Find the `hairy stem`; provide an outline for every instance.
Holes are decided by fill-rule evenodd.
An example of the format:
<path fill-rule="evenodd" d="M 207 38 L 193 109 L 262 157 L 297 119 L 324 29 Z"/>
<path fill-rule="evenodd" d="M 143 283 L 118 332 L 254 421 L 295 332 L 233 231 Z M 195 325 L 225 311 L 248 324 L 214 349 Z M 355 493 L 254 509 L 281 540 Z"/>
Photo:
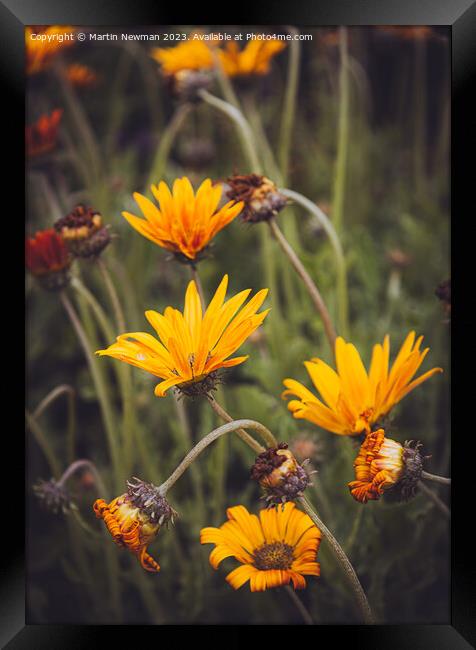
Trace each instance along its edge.
<path fill-rule="evenodd" d="M 208 395 L 207 398 L 211 406 L 218 416 L 222 418 L 224 421 L 229 423 L 234 422 L 232 418 L 215 399 L 212 395 Z M 266 449 L 258 443 L 241 428 L 237 430 L 237 435 L 257 453 L 262 453 Z M 262 425 L 261 434 L 268 447 L 277 447 L 277 442 L 272 433 Z"/>
<path fill-rule="evenodd" d="M 321 520 L 305 497 L 299 497 L 298 499 L 305 511 L 323 534 L 329 544 L 345 573 L 348 579 L 350 584 L 363 619 L 366 624 L 371 624 L 375 623 L 371 609 L 364 591 L 353 567 L 340 545 L 329 530 Z"/>
<path fill-rule="evenodd" d="M 421 491 L 427 496 L 431 499 L 438 508 L 447 518 L 451 518 L 451 511 L 443 501 L 429 488 L 421 481 L 419 481 L 418 486 Z"/>
<path fill-rule="evenodd" d="M 437 483 L 447 485 L 451 485 L 451 478 L 448 478 L 437 475 L 432 474 L 425 471 L 422 471 L 421 478 Z"/>
<path fill-rule="evenodd" d="M 120 332 L 125 332 L 126 328 L 124 315 L 117 292 L 108 269 L 102 257 L 98 256 L 96 262 L 98 266 L 111 302 L 113 308 L 116 324 Z"/>
<path fill-rule="evenodd" d="M 283 179 L 287 179 L 288 175 L 289 155 L 293 123 L 295 114 L 296 100 L 298 85 L 298 78 L 300 58 L 300 42 L 297 40 L 291 40 L 289 47 L 289 57 L 286 88 L 283 105 L 280 132 L 279 163 Z M 296 35 L 299 31 L 293 27 L 289 27 L 288 30 L 292 35 Z"/>
<path fill-rule="evenodd" d="M 171 475 L 159 488 L 161 495 L 164 496 L 187 469 L 195 460 L 209 445 L 222 436 L 232 432 L 238 432 L 243 430 L 243 428 L 248 428 L 255 431 L 262 437 L 265 442 L 269 442 L 270 438 L 274 439 L 270 431 L 262 424 L 253 420 L 245 419 L 232 421 L 219 427 L 208 434 L 198 442 L 186 456 Z M 247 442 L 255 451 L 264 450 L 251 436 L 247 436 L 254 442 Z"/>
<path fill-rule="evenodd" d="M 285 590 L 301 615 L 306 625 L 314 625 L 314 622 L 309 612 L 293 588 L 288 585 L 285 588 Z"/>
<path fill-rule="evenodd" d="M 334 353 L 336 335 L 328 310 L 317 287 L 280 229 L 274 217 L 267 221 L 271 231 L 294 268 L 302 280 L 323 322 L 324 328 L 332 353 Z"/>
<path fill-rule="evenodd" d="M 100 493 L 106 498 L 108 498 L 108 492 L 94 463 L 87 459 L 79 459 L 72 463 L 65 471 L 58 482 L 58 486 L 64 486 L 69 479 L 79 470 L 85 468 L 89 469 L 93 476 L 97 487 Z"/>
<path fill-rule="evenodd" d="M 75 438 L 76 426 L 76 393 L 73 387 L 63 384 L 55 388 L 42 400 L 33 413 L 32 417 L 36 420 L 42 415 L 44 411 L 62 395 L 66 393 L 68 404 L 68 418 L 66 438 L 66 449 L 68 462 L 72 462 L 74 457 Z"/>
<path fill-rule="evenodd" d="M 52 448 L 46 436 L 34 417 L 27 411 L 25 411 L 25 415 L 26 423 L 45 456 L 55 479 L 58 479 L 61 473 L 60 465 Z"/>

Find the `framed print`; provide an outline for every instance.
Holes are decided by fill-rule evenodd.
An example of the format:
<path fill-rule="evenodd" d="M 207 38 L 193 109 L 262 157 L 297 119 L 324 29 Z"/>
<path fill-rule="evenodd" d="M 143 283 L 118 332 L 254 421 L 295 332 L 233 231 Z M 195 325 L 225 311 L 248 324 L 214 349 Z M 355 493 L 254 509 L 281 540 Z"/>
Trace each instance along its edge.
<path fill-rule="evenodd" d="M 25 463 L 24 502 L 5 479 L 9 551 L 2 581 L 2 640 L 7 648 L 58 648 L 108 642 L 114 629 L 123 643 L 135 643 L 139 635 L 200 633 L 244 639 L 259 626 L 270 632 L 324 634 L 364 648 L 470 648 L 474 640 L 474 576 L 468 530 L 471 513 L 471 381 L 460 380 L 471 358 L 471 317 L 460 308 L 469 304 L 471 254 L 461 252 L 473 243 L 464 198 L 472 189 L 471 170 L 460 158 L 471 149 L 475 129 L 467 92 L 474 82 L 476 8 L 470 0 L 451 3 L 340 2 L 267 7 L 238 15 L 190 15 L 144 4 L 84 2 L 73 6 L 5 0 L 0 3 L 5 101 L 13 116 L 3 124 L 14 144 L 6 147 L 9 179 L 21 179 L 18 193 L 7 186 L 9 230 L 24 187 L 25 226 L 16 242 L 25 249 L 25 445 L 16 436 L 4 456 L 13 468 Z M 6 299 L 8 353 L 14 350 L 13 309 Z M 452 444 L 454 414 L 465 417 Z M 464 234 L 454 253 L 457 229 Z M 13 274 L 5 272 L 5 291 Z"/>

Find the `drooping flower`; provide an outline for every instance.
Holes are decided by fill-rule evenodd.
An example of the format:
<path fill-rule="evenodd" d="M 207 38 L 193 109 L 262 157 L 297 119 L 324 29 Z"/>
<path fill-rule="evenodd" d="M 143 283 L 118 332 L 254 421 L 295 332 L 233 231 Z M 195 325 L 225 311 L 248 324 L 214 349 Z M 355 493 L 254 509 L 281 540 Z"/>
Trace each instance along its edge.
<path fill-rule="evenodd" d="M 187 40 L 181 42 L 174 47 L 164 48 L 153 48 L 150 55 L 160 64 L 162 72 L 169 84 L 172 93 L 182 100 L 195 102 L 199 101 L 198 90 L 203 89 L 208 89 L 212 82 L 212 70 L 214 66 L 214 60 L 211 48 L 204 41 L 196 40 L 192 36 Z"/>
<path fill-rule="evenodd" d="M 54 109 L 51 114 L 43 114 L 34 124 L 26 126 L 25 132 L 26 150 L 28 157 L 36 157 L 49 152 L 54 149 L 57 139 L 59 127 L 63 112 L 63 109 Z"/>
<path fill-rule="evenodd" d="M 421 443 L 414 443 L 414 441 L 407 441 L 404 446 L 397 442 L 386 437 L 383 428 L 368 434 L 361 446 L 354 464 L 356 480 L 349 483 L 349 489 L 353 497 L 358 501 L 365 503 L 369 500 L 378 500 L 388 489 L 396 494 L 397 500 L 406 500 L 414 496 L 422 473 L 422 457 L 420 453 Z"/>
<path fill-rule="evenodd" d="M 97 517 L 103 519 L 115 543 L 126 548 L 135 555 L 144 569 L 151 572 L 157 572 L 161 569 L 159 565 L 147 552 L 147 547 L 156 536 L 161 526 L 173 521 L 177 513 L 173 510 L 164 497 L 160 495 L 156 486 L 135 478 L 127 483 L 127 492 L 116 498 L 108 504 L 102 499 L 96 500 L 92 507 Z"/>
<path fill-rule="evenodd" d="M 67 514 L 75 507 L 70 494 L 66 487 L 60 482 L 50 479 L 48 482 L 41 479 L 33 486 L 33 490 L 36 496 L 45 509 L 55 514 L 62 512 L 63 514 Z"/>
<path fill-rule="evenodd" d="M 65 49 L 74 45 L 76 28 L 71 26 L 48 25 L 50 26 L 26 26 L 25 31 L 26 61 L 26 74 L 31 75 L 41 72 L 48 68 L 57 54 Z"/>
<path fill-rule="evenodd" d="M 240 566 L 227 575 L 226 580 L 234 589 L 238 589 L 249 580 L 251 592 L 264 591 L 270 588 L 283 586 L 292 582 L 295 589 L 301 589 L 306 587 L 305 575 L 320 576 L 320 567 L 316 560 L 321 538 L 321 532 L 314 524 L 308 515 L 298 510 L 293 502 L 288 502 L 281 508 L 260 510 L 259 517 L 249 513 L 245 507 L 240 505 L 226 509 L 228 520 L 219 528 L 209 527 L 201 530 L 200 539 L 202 544 L 213 543 L 215 547 L 209 557 L 210 563 L 215 570 L 224 558 L 233 557 L 242 562 Z"/>
<path fill-rule="evenodd" d="M 243 291 L 225 302 L 228 280 L 225 274 L 204 315 L 195 281 L 191 281 L 187 288 L 183 313 L 171 307 L 166 308 L 163 315 L 151 310 L 145 312 L 146 318 L 158 334 L 159 340 L 148 333 L 140 332 L 121 334 L 109 348 L 97 352 L 100 356 L 107 355 L 143 369 L 162 379 L 155 389 L 155 396 L 163 397 L 168 389 L 175 386 L 185 395 L 203 394 L 213 389 L 217 379 L 217 370 L 242 364 L 249 357 L 245 356 L 229 358 L 264 320 L 270 309 L 257 313 L 268 293 L 267 288 L 257 292 L 243 309 L 238 313 L 252 289 Z"/>
<path fill-rule="evenodd" d="M 138 193 L 132 194 L 146 219 L 142 219 L 128 212 L 122 213 L 131 226 L 144 236 L 158 245 L 173 252 L 182 261 L 197 261 L 215 235 L 233 220 L 242 211 L 243 203 L 230 201 L 218 210 L 218 206 L 222 195 L 222 189 L 220 185 L 213 186 L 210 179 L 204 180 L 195 194 L 189 178 L 175 179 L 171 193 L 167 185 L 162 180 L 158 186 L 152 185 L 151 190 L 160 207 L 158 207 L 149 199 Z"/>
<path fill-rule="evenodd" d="M 66 243 L 73 255 L 86 258 L 96 256 L 108 245 L 111 239 L 108 228 L 103 225 L 101 214 L 92 208 L 80 205 L 74 208 L 71 213 L 61 218 L 55 222 L 54 226 L 56 230 Z"/>
<path fill-rule="evenodd" d="M 69 268 L 71 263 L 71 259 L 67 248 L 62 238 L 56 233 L 54 229 L 49 229 L 43 231 L 37 232 L 34 238 L 27 238 L 25 242 L 25 263 L 28 270 L 39 280 L 43 287 L 49 290 L 61 290 L 69 281 Z"/>
<path fill-rule="evenodd" d="M 298 397 L 288 402 L 288 408 L 296 418 L 306 419 L 327 430 L 340 435 L 357 435 L 363 432 L 370 432 L 371 425 L 393 408 L 402 399 L 417 386 L 436 373 L 442 372 L 442 368 L 434 368 L 413 379 L 430 348 L 419 351 L 423 336 L 415 340 L 415 332 L 411 331 L 407 336 L 392 366 L 389 371 L 389 336 L 385 336 L 383 344 L 374 345 L 369 372 L 365 369 L 356 347 L 338 336 L 335 345 L 337 372 L 320 359 L 314 358 L 304 364 L 316 389 L 320 394 L 322 401 L 298 381 L 286 378 L 283 382 L 286 388 L 281 397 L 292 395 Z"/>
<path fill-rule="evenodd" d="M 275 448 L 269 448 L 258 455 L 251 470 L 251 478 L 259 482 L 264 491 L 268 507 L 272 507 L 295 499 L 303 494 L 303 492 L 310 483 L 309 476 L 303 467 L 299 465 L 286 443 L 281 443 Z"/>
<path fill-rule="evenodd" d="M 286 43 L 279 40 L 269 40 L 265 41 L 257 40 L 252 40 L 241 50 L 236 41 L 229 41 L 223 49 L 219 50 L 219 56 L 225 73 L 231 77 L 245 77 L 255 75 L 264 75 L 269 72 L 272 58 L 280 52 L 286 47 Z"/>
<path fill-rule="evenodd" d="M 96 85 L 98 81 L 98 76 L 90 67 L 77 63 L 72 63 L 66 69 L 66 77 L 73 86 L 80 88 L 89 88 Z"/>
<path fill-rule="evenodd" d="M 228 198 L 237 201 L 242 201 L 244 204 L 244 208 L 241 214 L 243 221 L 254 223 L 268 220 L 277 215 L 287 204 L 287 198 L 279 192 L 275 184 L 269 179 L 264 176 L 252 173 L 248 175 L 235 175 L 228 178 L 226 182 L 229 187 L 227 194 Z"/>

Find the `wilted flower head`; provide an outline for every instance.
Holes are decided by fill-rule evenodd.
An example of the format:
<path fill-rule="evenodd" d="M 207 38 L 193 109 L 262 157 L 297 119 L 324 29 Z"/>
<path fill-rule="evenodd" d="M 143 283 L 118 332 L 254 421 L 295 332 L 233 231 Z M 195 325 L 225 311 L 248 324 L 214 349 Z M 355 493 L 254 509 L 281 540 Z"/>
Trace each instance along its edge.
<path fill-rule="evenodd" d="M 116 498 L 108 504 L 102 499 L 96 500 L 93 507 L 97 517 L 103 519 L 115 543 L 126 548 L 136 556 L 144 569 L 151 572 L 157 572 L 161 569 L 159 565 L 147 552 L 147 547 L 156 536 L 161 526 L 173 521 L 177 513 L 172 508 L 154 485 L 135 478 L 127 482 L 127 492 Z"/>
<path fill-rule="evenodd" d="M 413 379 L 430 348 L 419 351 L 423 336 L 415 340 L 415 332 L 411 331 L 407 336 L 391 368 L 389 369 L 390 348 L 388 334 L 384 339 L 383 345 L 379 344 L 374 345 L 370 368 L 367 373 L 357 349 L 340 337 L 336 338 L 335 349 L 337 372 L 320 359 L 314 358 L 304 364 L 323 401 L 296 380 L 286 378 L 283 383 L 287 387 L 281 396 L 293 395 L 297 397 L 288 403 L 288 408 L 296 418 L 306 419 L 327 430 L 340 435 L 357 435 L 364 431 L 369 433 L 371 425 L 388 412 L 411 391 L 435 373 L 442 372 L 442 368 L 434 368 Z"/>
<path fill-rule="evenodd" d="M 47 26 L 26 26 L 25 31 L 26 63 L 26 73 L 29 75 L 44 71 L 50 65 L 57 54 L 65 49 L 70 47 L 75 44 L 74 35 L 76 28 L 72 26 L 66 26 L 51 25 Z"/>
<path fill-rule="evenodd" d="M 316 560 L 322 534 L 307 514 L 297 510 L 294 503 L 288 502 L 282 508 L 260 510 L 259 517 L 249 513 L 245 507 L 240 505 L 226 509 L 228 520 L 219 528 L 210 527 L 202 529 L 200 539 L 202 544 L 213 543 L 215 547 L 209 558 L 212 568 L 217 569 L 222 560 L 228 557 L 234 557 L 240 562 L 240 566 L 227 575 L 226 580 L 234 589 L 238 589 L 249 580 L 251 592 L 256 592 L 293 583 L 294 589 L 301 589 L 306 587 L 305 575 L 320 576 L 320 567 Z"/>
<path fill-rule="evenodd" d="M 279 192 L 275 184 L 269 179 L 264 176 L 252 173 L 248 175 L 235 175 L 228 178 L 226 182 L 230 188 L 227 191 L 227 196 L 231 199 L 244 202 L 244 208 L 241 214 L 243 220 L 247 222 L 255 223 L 268 220 L 278 214 L 287 204 L 287 198 Z"/>
<path fill-rule="evenodd" d="M 100 213 L 92 208 L 79 205 L 72 210 L 72 212 L 56 221 L 54 227 L 66 243 L 70 251 L 77 257 L 88 257 L 97 256 L 109 243 L 111 238 L 107 227 L 103 225 L 102 217 Z"/>
<path fill-rule="evenodd" d="M 365 503 L 369 500 L 378 500 L 386 491 L 391 490 L 398 500 L 406 500 L 414 496 L 422 471 L 422 458 L 420 453 L 421 443 L 406 442 L 404 446 L 393 440 L 385 437 L 385 433 L 382 428 L 368 434 L 362 444 L 358 455 L 354 463 L 356 480 L 349 483 L 349 489 L 353 497 L 358 501 Z"/>
<path fill-rule="evenodd" d="M 272 58 L 286 47 L 286 43 L 276 39 L 274 40 L 251 40 L 241 51 L 236 41 L 228 41 L 223 49 L 219 50 L 219 57 L 225 73 L 231 77 L 246 77 L 256 75 L 261 76 L 267 74 L 270 70 L 271 62 Z"/>
<path fill-rule="evenodd" d="M 270 448 L 258 455 L 251 470 L 251 478 L 259 482 L 265 493 L 265 499 L 269 507 L 291 501 L 302 495 L 309 483 L 309 477 L 305 470 L 298 464 L 293 454 L 288 448 L 287 443 L 281 443 L 275 448 Z"/>
<path fill-rule="evenodd" d="M 61 290 L 69 283 L 69 268 L 71 263 L 71 259 L 66 246 L 62 238 L 56 233 L 54 229 L 49 229 L 43 231 L 37 232 L 34 238 L 27 238 L 25 244 L 25 261 L 27 269 L 36 277 L 44 288 L 48 290 Z"/>
<path fill-rule="evenodd" d="M 45 509 L 55 514 L 61 512 L 64 514 L 68 514 L 73 506 L 71 495 L 65 486 L 53 479 L 46 481 L 40 479 L 33 487 L 33 491 Z"/>
<path fill-rule="evenodd" d="M 89 88 L 95 86 L 98 81 L 98 77 L 94 70 L 84 64 L 74 63 L 66 67 L 66 76 L 69 82 L 74 86 L 80 88 Z"/>
<path fill-rule="evenodd" d="M 43 114 L 34 124 L 27 126 L 25 130 L 26 152 L 28 157 L 36 157 L 48 153 L 53 150 L 56 145 L 59 127 L 63 112 L 63 109 L 55 109 L 49 114 Z"/>
<path fill-rule="evenodd" d="M 188 177 L 175 180 L 171 192 L 166 184 L 162 181 L 156 186 L 152 184 L 151 189 L 159 207 L 143 195 L 134 192 L 133 196 L 145 217 L 142 219 L 128 212 L 122 213 L 131 226 L 141 234 L 158 245 L 174 253 L 180 261 L 193 262 L 198 261 L 214 236 L 233 220 L 241 211 L 243 204 L 229 201 L 218 210 L 218 206 L 222 195 L 222 188 L 218 185 L 213 185 L 210 179 L 204 180 L 195 194 Z"/>
<path fill-rule="evenodd" d="M 155 387 L 155 395 L 162 398 L 168 389 L 175 386 L 185 395 L 206 394 L 215 387 L 217 370 L 242 364 L 248 356 L 228 358 L 238 349 L 251 333 L 261 325 L 270 309 L 257 313 L 269 290 L 264 289 L 256 293 L 246 306 L 237 313 L 251 292 L 249 288 L 225 302 L 229 277 L 225 275 L 204 314 L 195 281 L 191 281 L 187 288 L 183 313 L 171 307 L 167 307 L 163 315 L 151 310 L 144 314 L 158 335 L 159 339 L 145 332 L 126 333 L 117 337 L 117 342 L 97 352 L 100 356 L 107 355 L 143 369 L 164 380 Z"/>

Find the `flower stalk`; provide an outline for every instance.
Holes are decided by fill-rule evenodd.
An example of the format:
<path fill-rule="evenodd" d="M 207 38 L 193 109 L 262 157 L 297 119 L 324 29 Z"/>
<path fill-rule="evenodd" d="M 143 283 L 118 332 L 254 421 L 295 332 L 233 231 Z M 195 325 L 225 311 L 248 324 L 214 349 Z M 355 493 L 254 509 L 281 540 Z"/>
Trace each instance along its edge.
<path fill-rule="evenodd" d="M 448 478 L 437 475 L 432 474 L 425 471 L 422 471 L 421 476 L 421 478 L 433 482 L 445 485 L 451 485 L 451 478 Z"/>

